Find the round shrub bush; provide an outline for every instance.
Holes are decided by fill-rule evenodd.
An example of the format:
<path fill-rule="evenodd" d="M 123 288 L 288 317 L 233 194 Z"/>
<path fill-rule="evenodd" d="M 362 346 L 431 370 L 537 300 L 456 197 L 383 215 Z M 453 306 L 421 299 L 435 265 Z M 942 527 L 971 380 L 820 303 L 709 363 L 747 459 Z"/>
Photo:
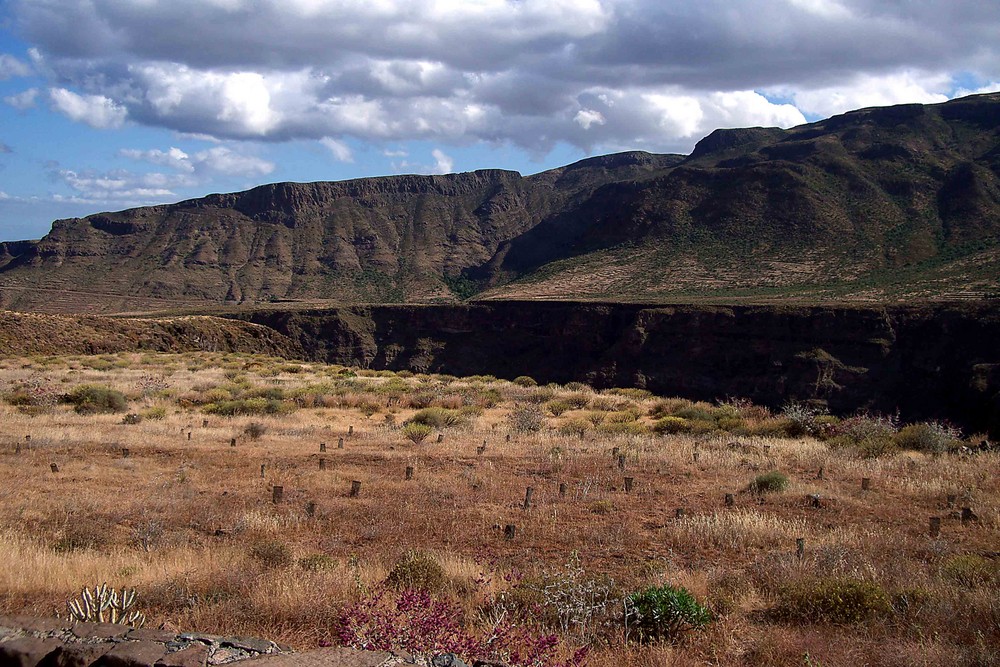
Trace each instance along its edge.
<path fill-rule="evenodd" d="M 432 427 L 422 423 L 413 422 L 405 425 L 402 430 L 403 436 L 410 440 L 415 444 L 419 444 L 424 440 L 432 433 L 433 429 Z"/>
<path fill-rule="evenodd" d="M 88 385 L 77 386 L 65 397 L 65 401 L 73 405 L 76 412 L 83 414 L 105 413 L 112 412 L 124 412 L 127 408 L 128 402 L 126 396 L 121 392 L 102 385 Z"/>
<path fill-rule="evenodd" d="M 703 627 L 712 621 L 712 615 L 709 609 L 697 602 L 693 595 L 683 587 L 668 585 L 650 588 L 630 594 L 625 600 L 625 621 L 627 633 L 635 632 L 640 642 L 650 642 L 662 640 L 672 641 L 678 638 L 686 631 Z"/>
<path fill-rule="evenodd" d="M 778 471 L 772 471 L 758 476 L 749 484 L 749 491 L 756 493 L 763 493 L 780 492 L 785 490 L 789 483 L 789 479 L 785 474 Z"/>
<path fill-rule="evenodd" d="M 874 583 L 851 579 L 821 579 L 819 580 L 799 583 L 788 587 L 781 592 L 779 605 L 774 611 L 776 616 L 783 620 L 806 622 L 854 623 L 892 612 L 889 598 L 880 586 Z"/>

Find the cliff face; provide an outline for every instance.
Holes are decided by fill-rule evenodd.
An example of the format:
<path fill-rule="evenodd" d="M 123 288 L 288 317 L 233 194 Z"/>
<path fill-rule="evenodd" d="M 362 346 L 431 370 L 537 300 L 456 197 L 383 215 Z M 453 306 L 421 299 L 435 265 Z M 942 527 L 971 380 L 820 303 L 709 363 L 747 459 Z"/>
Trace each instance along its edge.
<path fill-rule="evenodd" d="M 614 304 L 532 303 L 499 302 L 468 306 L 388 306 L 343 308 L 324 311 L 262 312 L 241 316 L 279 331 L 317 360 L 375 368 L 461 375 L 490 374 L 510 378 L 527 374 L 542 382 L 584 381 L 596 387 L 637 386 L 662 394 L 710 400 L 742 396 L 776 408 L 791 400 L 820 400 L 839 414 L 861 409 L 900 414 L 906 420 L 937 418 L 952 420 L 969 430 L 991 429 L 994 437 L 1000 436 L 1000 316 L 995 306 L 863 308 L 653 307 Z"/>
<path fill-rule="evenodd" d="M 489 170 L 443 176 L 399 176 L 328 183 L 262 185 L 249 191 L 55 222 L 49 235 L 30 247 L 3 246 L 0 259 L 0 307 L 48 310 L 116 309 L 126 299 L 200 305 L 282 300 L 328 303 L 453 301 L 474 294 L 483 299 L 562 299 L 675 303 L 680 300 L 762 302 L 923 301 L 1000 294 L 1000 94 L 975 96 L 932 106 L 913 105 L 861 110 L 787 130 L 764 128 L 717 130 L 700 142 L 689 157 L 632 152 L 599 157 L 527 177 L 509 171 Z M 52 299 L 52 290 L 74 291 L 71 299 Z"/>

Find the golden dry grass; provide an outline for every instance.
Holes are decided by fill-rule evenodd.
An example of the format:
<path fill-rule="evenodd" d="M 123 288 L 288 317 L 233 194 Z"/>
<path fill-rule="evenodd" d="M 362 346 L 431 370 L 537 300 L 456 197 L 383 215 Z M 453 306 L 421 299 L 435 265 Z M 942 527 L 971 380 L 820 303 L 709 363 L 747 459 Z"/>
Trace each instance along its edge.
<path fill-rule="evenodd" d="M 577 552 L 588 577 L 613 578 L 615 595 L 666 582 L 685 586 L 718 612 L 716 623 L 676 645 L 625 646 L 613 622 L 569 633 L 565 645 L 594 642 L 591 665 L 802 664 L 806 653 L 813 664 L 984 664 L 1000 636 L 997 581 L 962 582 L 948 568 L 955 556 L 994 557 L 1000 541 L 1000 462 L 994 453 L 967 458 L 906 453 L 870 460 L 811 438 L 789 439 L 717 433 L 672 436 L 613 434 L 590 428 L 583 436 L 560 434 L 558 427 L 601 408 L 647 415 L 656 398 L 595 393 L 578 387 L 525 388 L 500 381 L 358 371 L 251 356 L 206 354 L 0 359 L 0 392 L 39 386 L 48 397 L 84 383 L 102 383 L 128 394 L 131 413 L 161 407 L 166 416 L 126 426 L 122 414 L 82 415 L 59 403 L 24 408 L 0 403 L 0 613 L 53 614 L 81 587 L 102 581 L 136 587 L 150 623 L 179 629 L 258 635 L 306 648 L 328 639 L 341 608 L 380 586 L 397 560 L 410 548 L 430 552 L 444 568 L 447 582 L 438 592 L 460 602 L 471 626 L 484 622 L 499 591 L 534 591 Z M 786 585 L 818 577 L 847 577 L 876 582 L 890 592 L 921 590 L 922 608 L 851 626 L 797 625 L 772 621 L 767 614 Z M 284 406 L 305 405 L 285 414 L 226 417 L 204 413 L 206 399 L 280 389 Z M 438 430 L 420 446 L 403 438 L 399 426 L 427 402 L 452 407 L 471 406 L 463 424 Z M 527 434 L 511 431 L 507 417 L 514 407 L 562 396 L 590 404 L 546 419 L 542 432 Z M 746 489 L 753 476 L 776 468 L 791 478 L 785 492 L 757 496 Z M 973 507 L 980 520 L 964 526 L 955 514 L 963 506 Z M 927 536 L 930 516 L 943 517 L 941 537 Z M 265 427 L 257 440 L 245 434 L 250 422 Z M 532 508 L 522 509 L 526 487 L 534 488 Z M 273 486 L 283 486 L 283 501 L 272 503 Z M 805 538 L 805 555 L 796 558 L 796 538 Z M 349 497 L 353 480 L 363 482 L 359 497 Z M 502 534 L 508 523 L 517 527 L 513 541 Z M 624 477 L 635 479 L 631 494 L 624 491 Z M 871 478 L 871 490 L 861 491 L 861 478 Z"/>

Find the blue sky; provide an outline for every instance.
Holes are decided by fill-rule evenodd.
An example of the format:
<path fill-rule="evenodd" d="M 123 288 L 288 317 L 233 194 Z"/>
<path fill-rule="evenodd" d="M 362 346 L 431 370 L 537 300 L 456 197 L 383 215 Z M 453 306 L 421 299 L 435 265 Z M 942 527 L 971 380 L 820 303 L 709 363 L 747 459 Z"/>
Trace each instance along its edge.
<path fill-rule="evenodd" d="M 656 0 L 126 0 L 10 0 L 0 6 L 0 241 L 42 237 L 54 219 L 244 189 L 263 182 L 331 180 L 402 173 L 440 173 L 497 167 L 532 173 L 597 154 L 630 149 L 685 153 L 716 127 L 790 126 L 860 107 L 907 102 L 939 102 L 962 94 L 1000 90 L 1000 3 L 960 0 L 896 4 L 867 0 L 704 0 L 697 3 Z"/>

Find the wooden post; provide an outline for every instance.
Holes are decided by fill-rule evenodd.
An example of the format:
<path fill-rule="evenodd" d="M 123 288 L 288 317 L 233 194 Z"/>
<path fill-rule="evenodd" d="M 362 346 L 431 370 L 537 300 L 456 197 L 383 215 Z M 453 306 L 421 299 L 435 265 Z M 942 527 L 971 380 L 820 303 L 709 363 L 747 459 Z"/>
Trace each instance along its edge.
<path fill-rule="evenodd" d="M 192 438 L 192 432 L 190 431 L 188 431 L 187 436 L 187 440 L 189 440 L 189 442 Z"/>
<path fill-rule="evenodd" d="M 353 480 L 351 486 L 350 497 L 358 497 L 361 489 L 361 481 Z"/>
<path fill-rule="evenodd" d="M 530 509 L 531 505 L 531 502 L 534 491 L 533 487 L 527 487 L 524 501 L 523 505 L 523 509 L 526 510 Z"/>
<path fill-rule="evenodd" d="M 763 445 L 763 451 L 765 454 L 769 454 L 771 449 L 771 445 L 767 444 Z"/>
<path fill-rule="evenodd" d="M 324 443 L 320 443 L 319 447 L 319 451 L 321 452 L 325 452 L 327 451 L 327 447 L 325 441 Z"/>
<path fill-rule="evenodd" d="M 619 470 L 623 471 L 625 468 L 625 455 L 623 454 L 619 454 L 618 456 L 617 463 Z"/>
<path fill-rule="evenodd" d="M 326 468 L 326 459 L 324 458 L 319 458 L 319 469 L 321 470 L 325 470 Z"/>
<path fill-rule="evenodd" d="M 871 485 L 871 479 L 869 478 L 862 478 L 861 482 L 861 486 L 862 490 L 869 490 Z"/>
<path fill-rule="evenodd" d="M 684 518 L 685 514 L 685 509 L 683 508 L 677 508 L 675 511 L 675 518 L 680 519 Z"/>
<path fill-rule="evenodd" d="M 820 466 L 817 476 L 817 479 L 824 479 L 824 466 Z"/>
<path fill-rule="evenodd" d="M 437 443 L 442 443 L 444 438 L 443 434 L 441 434 L 439 433 L 437 437 Z"/>
<path fill-rule="evenodd" d="M 307 515 L 311 517 L 315 516 L 316 504 L 315 502 L 308 502 L 306 506 L 306 511 Z"/>
<path fill-rule="evenodd" d="M 961 510 L 961 521 L 963 526 L 969 523 L 977 520 L 978 518 L 972 510 L 971 507 L 963 507 Z"/>
<path fill-rule="evenodd" d="M 231 438 L 230 443 L 230 447 L 236 447 L 237 444 L 236 439 L 237 438 Z"/>
<path fill-rule="evenodd" d="M 515 538 L 516 530 L 516 526 L 512 524 L 507 524 L 504 528 L 504 536 L 506 540 L 512 540 Z"/>
<path fill-rule="evenodd" d="M 53 473 L 57 473 L 59 472 L 59 468 L 57 464 L 53 462 L 53 463 L 50 464 L 50 468 Z"/>
<path fill-rule="evenodd" d="M 614 457 L 618 457 L 620 453 L 620 449 L 618 446 L 614 446 L 612 452 L 612 456 Z"/>
<path fill-rule="evenodd" d="M 508 444 L 511 440 L 511 435 L 508 433 L 506 436 L 506 441 Z"/>
<path fill-rule="evenodd" d="M 413 466 L 406 466 L 405 473 L 405 480 L 412 480 L 413 476 L 414 470 Z"/>
<path fill-rule="evenodd" d="M 798 559 L 801 560 L 804 556 L 805 538 L 796 538 L 796 554 Z"/>
<path fill-rule="evenodd" d="M 696 464 L 699 461 L 700 453 L 699 451 L 695 450 L 693 453 L 693 460 Z"/>
<path fill-rule="evenodd" d="M 930 537 L 935 538 L 940 537 L 941 517 L 930 517 L 929 522 L 929 533 Z"/>
<path fill-rule="evenodd" d="M 122 454 L 123 458 L 128 458 L 130 454 L 130 452 L 129 448 L 122 448 Z"/>
<path fill-rule="evenodd" d="M 559 496 L 560 498 L 564 498 L 566 494 L 566 484 L 562 482 L 560 483 L 559 484 Z"/>
<path fill-rule="evenodd" d="M 207 428 L 209 423 L 208 419 L 203 419 L 202 426 L 203 428 Z"/>
<path fill-rule="evenodd" d="M 626 493 L 631 493 L 633 489 L 634 483 L 634 477 L 624 477 L 624 488 Z"/>
<path fill-rule="evenodd" d="M 343 436 L 338 438 L 338 443 L 337 448 L 339 449 L 343 449 L 344 447 L 344 440 Z"/>
<path fill-rule="evenodd" d="M 485 450 L 485 446 L 481 446 L 477 447 L 477 454 L 478 456 L 482 456 L 484 454 Z"/>
<path fill-rule="evenodd" d="M 279 485 L 275 485 L 272 489 L 272 502 L 276 504 L 281 502 L 283 498 L 283 486 Z"/>
<path fill-rule="evenodd" d="M 725 493 L 725 506 L 734 506 L 735 498 L 734 494 L 730 493 Z"/>
<path fill-rule="evenodd" d="M 260 470 L 260 474 L 261 478 L 265 478 L 265 470 L 266 466 L 265 464 L 261 464 Z"/>
<path fill-rule="evenodd" d="M 353 436 L 354 429 L 353 425 L 350 425 L 349 428 L 348 433 L 348 437 Z"/>
<path fill-rule="evenodd" d="M 953 508 L 957 501 L 957 494 L 947 494 L 946 499 L 946 503 L 948 508 Z"/>

